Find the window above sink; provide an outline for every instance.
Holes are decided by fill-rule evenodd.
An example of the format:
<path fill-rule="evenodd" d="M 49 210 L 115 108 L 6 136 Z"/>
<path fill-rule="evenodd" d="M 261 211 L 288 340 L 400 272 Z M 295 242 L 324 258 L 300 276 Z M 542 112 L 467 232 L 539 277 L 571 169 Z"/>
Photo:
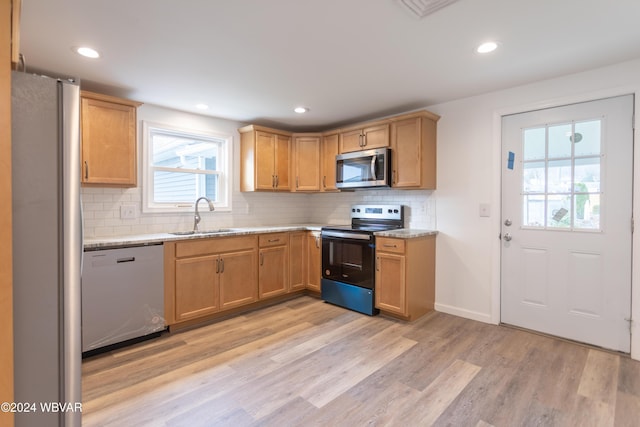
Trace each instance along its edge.
<path fill-rule="evenodd" d="M 190 212 L 194 209 L 193 201 L 204 195 L 212 200 L 217 211 L 229 211 L 231 206 L 231 162 L 232 136 L 181 129 L 171 126 L 143 121 L 143 212 Z"/>

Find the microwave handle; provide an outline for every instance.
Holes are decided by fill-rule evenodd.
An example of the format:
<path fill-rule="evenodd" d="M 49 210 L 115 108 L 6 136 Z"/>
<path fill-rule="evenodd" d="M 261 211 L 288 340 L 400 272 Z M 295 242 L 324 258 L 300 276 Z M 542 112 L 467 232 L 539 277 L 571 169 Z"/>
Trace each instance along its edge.
<path fill-rule="evenodd" d="M 375 181 L 376 179 L 376 167 L 377 155 L 373 155 L 372 157 L 371 164 L 371 169 L 372 177 Z"/>

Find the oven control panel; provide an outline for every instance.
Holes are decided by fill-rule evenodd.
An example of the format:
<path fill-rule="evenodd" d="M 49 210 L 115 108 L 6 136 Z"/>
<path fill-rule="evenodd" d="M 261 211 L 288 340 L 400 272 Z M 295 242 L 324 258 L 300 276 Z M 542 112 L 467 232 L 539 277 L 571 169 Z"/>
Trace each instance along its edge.
<path fill-rule="evenodd" d="M 399 220 L 403 219 L 403 205 L 353 205 L 351 209 L 351 219 L 378 219 Z"/>

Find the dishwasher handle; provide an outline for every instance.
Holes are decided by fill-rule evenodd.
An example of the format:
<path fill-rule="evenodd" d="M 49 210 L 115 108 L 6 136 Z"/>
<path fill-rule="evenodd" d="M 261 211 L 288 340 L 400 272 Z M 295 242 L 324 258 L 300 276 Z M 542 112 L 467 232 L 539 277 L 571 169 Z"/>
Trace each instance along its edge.
<path fill-rule="evenodd" d="M 135 257 L 133 256 L 131 257 L 118 258 L 116 261 L 118 263 L 134 262 L 135 261 Z"/>

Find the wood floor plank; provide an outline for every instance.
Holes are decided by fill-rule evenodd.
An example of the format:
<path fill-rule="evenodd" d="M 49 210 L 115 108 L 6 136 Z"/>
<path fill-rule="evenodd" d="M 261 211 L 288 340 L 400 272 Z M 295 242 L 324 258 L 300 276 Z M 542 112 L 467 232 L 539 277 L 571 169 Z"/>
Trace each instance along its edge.
<path fill-rule="evenodd" d="M 83 363 L 83 426 L 134 426 L 139 427 L 246 426 L 397 426 L 414 425 L 500 427 L 539 425 L 546 426 L 632 426 L 640 417 L 640 363 L 627 357 L 512 328 L 484 324 L 442 313 L 432 313 L 411 323 L 383 316 L 366 316 L 305 296 L 201 327 L 163 335 L 158 339 L 87 359 Z"/>
<path fill-rule="evenodd" d="M 620 360 L 619 356 L 606 352 L 595 350 L 590 350 L 584 368 L 578 390 L 578 394 L 597 402 L 603 402 L 611 405 L 615 405 L 616 394 L 618 387 L 618 373 Z"/>
<path fill-rule="evenodd" d="M 473 379 L 482 368 L 464 361 L 457 359 L 443 371 L 438 376 L 420 395 L 418 400 L 414 402 L 407 401 L 408 405 L 404 409 L 404 419 L 408 425 L 432 425 L 442 414 L 451 403 Z M 384 425 L 393 426 L 395 421 L 391 419 L 384 423 Z"/>

